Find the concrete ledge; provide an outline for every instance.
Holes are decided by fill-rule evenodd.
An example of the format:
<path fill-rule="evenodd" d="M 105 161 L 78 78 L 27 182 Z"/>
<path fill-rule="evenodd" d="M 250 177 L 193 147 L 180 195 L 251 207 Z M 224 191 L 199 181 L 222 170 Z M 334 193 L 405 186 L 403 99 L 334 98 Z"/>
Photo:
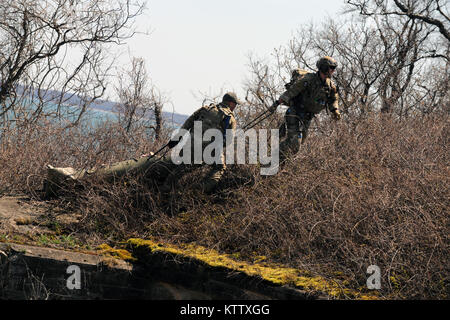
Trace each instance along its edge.
<path fill-rule="evenodd" d="M 112 266 L 105 264 L 105 259 L 101 256 L 25 245 L 0 243 L 0 251 L 3 252 L 0 267 L 0 297 L 8 299 L 87 299 L 122 298 L 126 296 L 135 297 L 141 294 L 138 290 L 129 285 L 132 266 L 126 262 L 119 260 Z M 75 273 L 67 268 L 73 265 L 79 267 L 79 289 L 71 289 L 67 286 L 68 281 L 75 282 L 69 278 Z"/>
<path fill-rule="evenodd" d="M 299 270 L 280 267 L 278 268 L 232 260 L 226 256 L 205 248 L 189 246 L 182 248 L 166 244 L 156 243 L 149 240 L 131 239 L 127 242 L 129 251 L 122 249 L 114 249 L 107 246 L 100 246 L 102 254 L 91 254 L 9 243 L 0 243 L 0 298 L 7 299 L 92 299 L 209 300 L 262 300 L 269 299 L 288 300 L 331 299 L 340 298 L 339 293 L 352 294 L 351 298 L 362 299 L 367 298 L 345 289 L 341 292 L 318 277 L 307 277 L 299 274 Z M 122 259 L 113 259 L 114 254 L 118 255 Z"/>
<path fill-rule="evenodd" d="M 205 293 L 213 299 L 253 299 L 257 296 L 269 299 L 279 299 L 283 300 L 294 299 L 304 300 L 317 299 L 378 299 L 374 295 L 362 293 L 346 288 L 335 281 L 312 275 L 308 272 L 284 266 L 258 262 L 251 263 L 236 260 L 225 254 L 220 254 L 214 250 L 191 244 L 177 246 L 171 244 L 139 239 L 129 239 L 127 243 L 133 256 L 147 273 L 146 276 L 156 277 L 172 283 L 177 283 L 194 290 L 199 290 Z"/>

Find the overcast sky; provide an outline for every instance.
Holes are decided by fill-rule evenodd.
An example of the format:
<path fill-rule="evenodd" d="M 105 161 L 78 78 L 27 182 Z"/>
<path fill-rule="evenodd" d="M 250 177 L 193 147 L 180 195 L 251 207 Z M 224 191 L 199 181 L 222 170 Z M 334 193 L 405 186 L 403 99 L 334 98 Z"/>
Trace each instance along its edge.
<path fill-rule="evenodd" d="M 123 66 L 130 56 L 145 58 L 147 70 L 152 81 L 172 102 L 163 111 L 173 111 L 184 114 L 190 114 L 201 106 L 201 93 L 216 95 L 226 91 L 234 91 L 242 98 L 241 86 L 248 72 L 247 66 L 249 53 L 253 53 L 260 57 L 268 57 L 274 49 L 287 43 L 299 26 L 313 21 L 319 23 L 328 17 L 336 17 L 342 10 L 343 0 L 321 0 L 317 1 L 291 0 L 230 0 L 226 1 L 212 0 L 147 0 L 147 12 L 138 19 L 138 26 L 140 30 L 150 29 L 150 35 L 137 35 L 128 42 L 128 53 L 122 56 Z"/>

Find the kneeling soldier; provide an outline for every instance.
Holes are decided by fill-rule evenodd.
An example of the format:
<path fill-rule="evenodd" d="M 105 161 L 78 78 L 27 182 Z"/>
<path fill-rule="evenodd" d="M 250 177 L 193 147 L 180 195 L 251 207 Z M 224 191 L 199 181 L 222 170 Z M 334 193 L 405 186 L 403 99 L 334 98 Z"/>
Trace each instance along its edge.
<path fill-rule="evenodd" d="M 189 132 L 191 136 L 191 160 L 190 164 L 179 164 L 177 168 L 168 176 L 163 186 L 162 191 L 168 191 L 171 187 L 172 183 L 179 177 L 182 172 L 194 166 L 194 151 L 203 152 L 205 148 L 210 142 L 201 141 L 201 150 L 195 150 L 194 146 L 197 143 L 193 140 L 197 137 L 193 133 L 195 121 L 201 122 L 202 134 L 199 138 L 202 138 L 205 132 L 210 129 L 218 129 L 226 139 L 226 129 L 236 130 L 236 120 L 233 112 L 238 104 L 242 104 L 238 99 L 235 93 L 229 92 L 224 95 L 221 103 L 202 107 L 193 113 L 184 123 L 181 128 Z M 208 192 L 213 190 L 221 179 L 225 171 L 226 167 L 224 154 L 222 149 L 221 159 L 220 163 L 215 163 L 210 165 L 211 167 L 205 179 L 200 184 L 203 191 Z M 169 141 L 169 148 L 175 147 L 179 141 Z M 224 146 L 226 142 L 224 138 Z"/>

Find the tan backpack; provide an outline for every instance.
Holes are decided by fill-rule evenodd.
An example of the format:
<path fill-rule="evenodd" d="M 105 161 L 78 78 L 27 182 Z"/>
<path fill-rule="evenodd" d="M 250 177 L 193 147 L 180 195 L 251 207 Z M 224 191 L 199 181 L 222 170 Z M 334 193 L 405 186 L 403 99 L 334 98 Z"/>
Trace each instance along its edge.
<path fill-rule="evenodd" d="M 285 84 L 285 88 L 288 89 L 297 81 L 302 78 L 310 72 L 304 69 L 297 68 L 293 70 L 291 74 L 291 78 L 290 82 Z"/>

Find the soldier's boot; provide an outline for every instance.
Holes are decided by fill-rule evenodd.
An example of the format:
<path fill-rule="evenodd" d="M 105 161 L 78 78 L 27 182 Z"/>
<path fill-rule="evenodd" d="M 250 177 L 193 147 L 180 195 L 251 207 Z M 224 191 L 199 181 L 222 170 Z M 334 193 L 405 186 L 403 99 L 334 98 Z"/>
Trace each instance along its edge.
<path fill-rule="evenodd" d="M 199 187 L 203 192 L 207 193 L 211 193 L 215 191 L 219 185 L 219 183 L 225 171 L 225 165 L 219 165 L 221 164 L 217 165 L 212 165 L 211 169 L 205 178 L 200 184 Z"/>

